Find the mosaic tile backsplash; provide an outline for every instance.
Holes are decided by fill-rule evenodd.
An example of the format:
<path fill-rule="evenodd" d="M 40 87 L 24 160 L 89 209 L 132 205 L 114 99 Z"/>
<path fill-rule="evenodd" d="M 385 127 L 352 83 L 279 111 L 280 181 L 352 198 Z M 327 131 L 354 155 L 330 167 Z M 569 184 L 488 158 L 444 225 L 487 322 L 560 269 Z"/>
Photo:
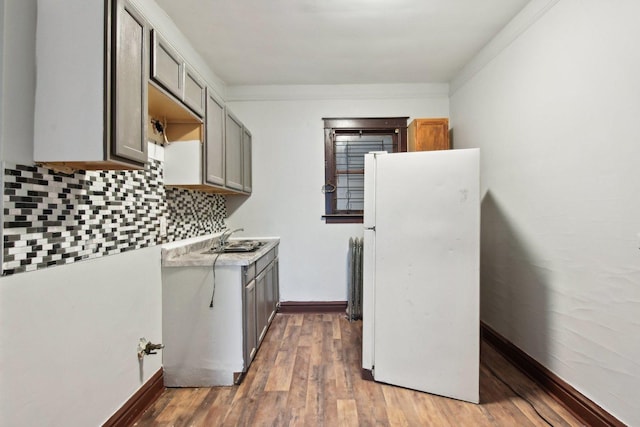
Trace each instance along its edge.
<path fill-rule="evenodd" d="M 3 275 L 35 270 L 128 251 L 196 236 L 223 231 L 226 213 L 224 196 L 176 188 L 164 188 L 162 162 L 151 160 L 144 171 L 79 171 L 72 175 L 57 174 L 46 168 L 5 163 L 4 176 Z M 167 236 L 160 236 L 160 220 L 163 216 L 167 221 Z"/>

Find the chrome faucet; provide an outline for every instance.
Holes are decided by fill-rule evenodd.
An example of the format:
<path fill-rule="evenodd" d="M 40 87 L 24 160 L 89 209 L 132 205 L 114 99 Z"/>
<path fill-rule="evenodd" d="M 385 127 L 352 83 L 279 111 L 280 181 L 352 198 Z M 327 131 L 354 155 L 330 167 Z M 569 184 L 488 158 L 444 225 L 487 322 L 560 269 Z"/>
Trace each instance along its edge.
<path fill-rule="evenodd" d="M 219 242 L 219 250 L 223 250 L 227 244 L 227 242 L 230 236 L 234 233 L 240 231 L 244 231 L 244 229 L 242 228 L 237 228 L 239 229 L 231 230 L 225 230 L 220 237 Z"/>

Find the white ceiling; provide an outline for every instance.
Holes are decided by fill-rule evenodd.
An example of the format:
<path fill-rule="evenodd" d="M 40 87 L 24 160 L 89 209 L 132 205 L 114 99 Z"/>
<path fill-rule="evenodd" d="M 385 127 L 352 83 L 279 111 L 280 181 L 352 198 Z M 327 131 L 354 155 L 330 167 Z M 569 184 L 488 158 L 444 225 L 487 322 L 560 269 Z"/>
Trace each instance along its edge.
<path fill-rule="evenodd" d="M 320 84 L 429 83 L 446 83 L 501 29 L 527 4 L 528 0 L 181 0 L 156 0 L 178 26 L 214 72 L 229 85 Z"/>

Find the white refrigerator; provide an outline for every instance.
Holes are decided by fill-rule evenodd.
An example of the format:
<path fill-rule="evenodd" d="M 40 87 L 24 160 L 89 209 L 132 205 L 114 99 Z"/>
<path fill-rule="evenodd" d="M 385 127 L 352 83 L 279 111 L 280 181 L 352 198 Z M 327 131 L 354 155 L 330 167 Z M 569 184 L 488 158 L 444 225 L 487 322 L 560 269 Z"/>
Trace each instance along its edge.
<path fill-rule="evenodd" d="M 376 381 L 475 403 L 479 403 L 479 246 L 480 224 L 479 183 L 479 149 L 450 150 L 401 153 L 372 153 L 365 156 L 363 295 L 363 369 L 370 371 Z"/>

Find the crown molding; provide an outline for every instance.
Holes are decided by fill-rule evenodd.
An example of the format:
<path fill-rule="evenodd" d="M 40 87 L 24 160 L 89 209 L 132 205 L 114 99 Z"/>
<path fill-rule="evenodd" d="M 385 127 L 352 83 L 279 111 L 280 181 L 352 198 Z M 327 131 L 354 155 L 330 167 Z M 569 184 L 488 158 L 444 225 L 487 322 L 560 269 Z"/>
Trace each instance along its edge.
<path fill-rule="evenodd" d="M 351 99 L 407 99 L 448 97 L 450 86 L 446 83 L 421 83 L 417 84 L 366 84 L 344 85 L 253 85 L 227 86 L 225 100 L 229 102 L 234 101 L 276 101 L 299 100 L 328 100 Z"/>
<path fill-rule="evenodd" d="M 504 50 L 541 17 L 556 4 L 561 0 L 531 0 L 506 26 L 483 47 L 462 69 L 450 82 L 450 94 L 451 96 L 479 72 Z"/>

